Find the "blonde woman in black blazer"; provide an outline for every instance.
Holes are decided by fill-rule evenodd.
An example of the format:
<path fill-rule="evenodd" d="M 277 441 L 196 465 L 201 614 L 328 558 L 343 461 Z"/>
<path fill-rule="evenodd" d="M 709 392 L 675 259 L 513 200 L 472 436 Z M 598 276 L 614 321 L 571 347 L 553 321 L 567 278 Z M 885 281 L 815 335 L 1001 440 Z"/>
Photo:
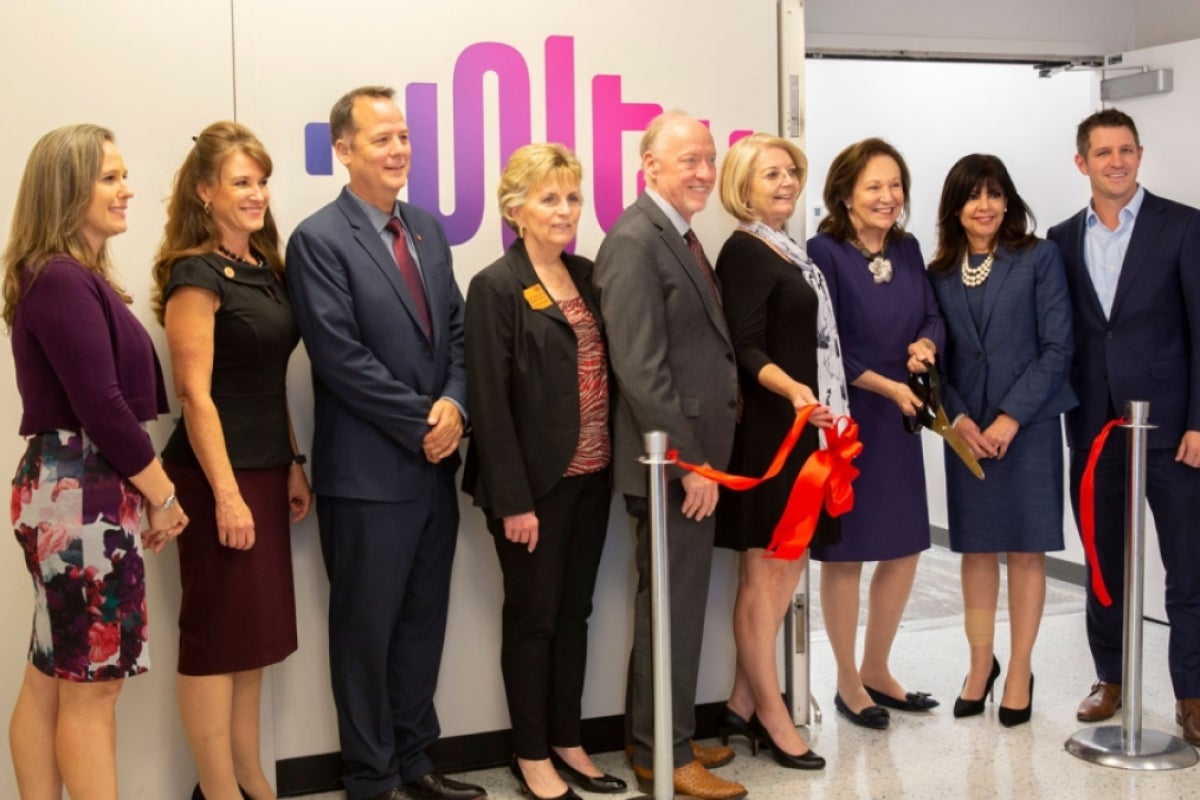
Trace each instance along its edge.
<path fill-rule="evenodd" d="M 470 283 L 465 324 L 468 395 L 473 431 L 462 487 L 484 511 L 504 575 L 502 668 L 515 745 L 511 770 L 526 792 L 536 798 L 576 798 L 561 776 L 592 792 L 624 792 L 626 783 L 597 769 L 581 746 L 580 716 L 587 643 L 587 622 L 607 525 L 610 498 L 609 373 L 599 309 L 590 285 L 592 262 L 563 252 L 575 236 L 582 205 L 580 162 L 567 148 L 552 144 L 531 144 L 516 150 L 506 166 L 498 192 L 501 215 L 518 236 L 503 257 L 480 272 Z"/>

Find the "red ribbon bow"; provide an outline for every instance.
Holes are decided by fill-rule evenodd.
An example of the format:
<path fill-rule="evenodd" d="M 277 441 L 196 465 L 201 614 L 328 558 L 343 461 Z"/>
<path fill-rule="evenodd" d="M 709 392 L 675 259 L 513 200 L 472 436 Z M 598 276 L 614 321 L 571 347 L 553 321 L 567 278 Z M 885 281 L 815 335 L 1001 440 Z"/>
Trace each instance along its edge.
<path fill-rule="evenodd" d="M 1094 497 L 1095 491 L 1094 474 L 1097 463 L 1111 430 L 1116 426 L 1128 424 L 1128 420 L 1122 417 L 1108 422 L 1101 430 L 1093 441 L 1080 486 L 1079 509 L 1081 536 L 1087 559 L 1091 569 L 1091 585 L 1094 593 L 1101 604 L 1106 607 L 1111 606 L 1112 602 L 1102 575 L 1095 543 Z"/>
<path fill-rule="evenodd" d="M 774 530 L 772 538 L 767 547 L 767 556 L 791 560 L 800 559 L 811 541 L 823 505 L 830 516 L 838 516 L 852 510 L 854 500 L 852 482 L 860 473 L 850 462 L 862 452 L 863 446 L 858 440 L 858 425 L 848 415 L 835 418 L 833 426 L 824 430 L 828 448 L 814 451 L 804 463 L 792 486 L 784 511 Z M 711 468 L 680 461 L 676 449 L 668 451 L 667 458 L 683 469 L 703 476 L 736 491 L 747 490 L 775 477 L 781 470 L 817 405 L 808 405 L 798 410 L 792 425 L 768 468 L 761 477 L 755 478 L 735 475 Z"/>

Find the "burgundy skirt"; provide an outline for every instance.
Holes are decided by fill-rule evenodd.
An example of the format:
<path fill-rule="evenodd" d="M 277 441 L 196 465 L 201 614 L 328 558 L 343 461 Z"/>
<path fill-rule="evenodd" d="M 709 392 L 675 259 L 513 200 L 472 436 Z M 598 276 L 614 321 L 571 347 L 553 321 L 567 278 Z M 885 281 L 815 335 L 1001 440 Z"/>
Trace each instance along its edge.
<path fill-rule="evenodd" d="M 287 492 L 288 467 L 262 470 L 235 470 L 235 479 L 255 521 L 255 545 L 247 551 L 223 547 L 218 540 L 214 496 L 201 468 L 166 464 L 165 468 L 174 483 L 177 496 L 190 522 L 178 541 L 182 591 L 178 672 L 187 675 L 212 675 L 255 669 L 279 662 L 298 648 Z"/>

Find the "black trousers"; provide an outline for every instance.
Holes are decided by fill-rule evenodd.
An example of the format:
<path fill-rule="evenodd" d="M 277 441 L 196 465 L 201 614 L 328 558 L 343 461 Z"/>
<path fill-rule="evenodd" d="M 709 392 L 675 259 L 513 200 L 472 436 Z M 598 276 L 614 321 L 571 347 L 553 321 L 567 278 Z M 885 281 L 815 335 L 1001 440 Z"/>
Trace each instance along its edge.
<path fill-rule="evenodd" d="M 1147 502 L 1153 517 L 1166 574 L 1165 603 L 1169 624 L 1168 663 L 1176 698 L 1200 698 L 1200 471 L 1174 461 L 1175 450 L 1153 449 L 1147 453 Z M 1127 433 L 1115 428 L 1097 465 L 1095 476 L 1095 518 L 1096 548 L 1101 571 L 1113 603 L 1107 608 L 1101 605 L 1090 588 L 1092 567 L 1088 567 L 1089 586 L 1086 603 L 1088 640 L 1099 680 L 1121 684 L 1123 669 L 1125 498 L 1127 479 Z M 1089 452 L 1082 450 L 1071 450 L 1071 497 L 1077 523 L 1079 518 L 1079 488 Z"/>
<path fill-rule="evenodd" d="M 488 519 L 503 574 L 504 591 L 501 664 L 513 734 L 515 755 L 526 760 L 547 759 L 550 746 L 571 747 L 580 745 L 581 698 L 583 690 L 592 599 L 606 532 L 611 501 L 609 469 L 587 475 L 561 478 L 548 493 L 534 502 L 539 524 L 538 543 L 531 554 L 525 545 L 505 539 L 502 519 Z"/>

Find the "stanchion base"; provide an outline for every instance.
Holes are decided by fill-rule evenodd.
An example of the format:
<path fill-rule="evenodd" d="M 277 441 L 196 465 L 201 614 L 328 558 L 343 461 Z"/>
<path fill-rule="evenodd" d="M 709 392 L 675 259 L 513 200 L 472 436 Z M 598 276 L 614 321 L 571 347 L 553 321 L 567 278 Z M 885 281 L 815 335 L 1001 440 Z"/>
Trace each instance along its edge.
<path fill-rule="evenodd" d="M 1140 746 L 1134 754 L 1125 753 L 1122 741 L 1122 727 L 1114 725 L 1083 728 L 1064 743 L 1065 749 L 1074 756 L 1086 761 L 1114 768 L 1145 771 L 1179 769 L 1194 766 L 1200 759 L 1195 749 L 1182 738 L 1158 731 L 1142 729 Z"/>

